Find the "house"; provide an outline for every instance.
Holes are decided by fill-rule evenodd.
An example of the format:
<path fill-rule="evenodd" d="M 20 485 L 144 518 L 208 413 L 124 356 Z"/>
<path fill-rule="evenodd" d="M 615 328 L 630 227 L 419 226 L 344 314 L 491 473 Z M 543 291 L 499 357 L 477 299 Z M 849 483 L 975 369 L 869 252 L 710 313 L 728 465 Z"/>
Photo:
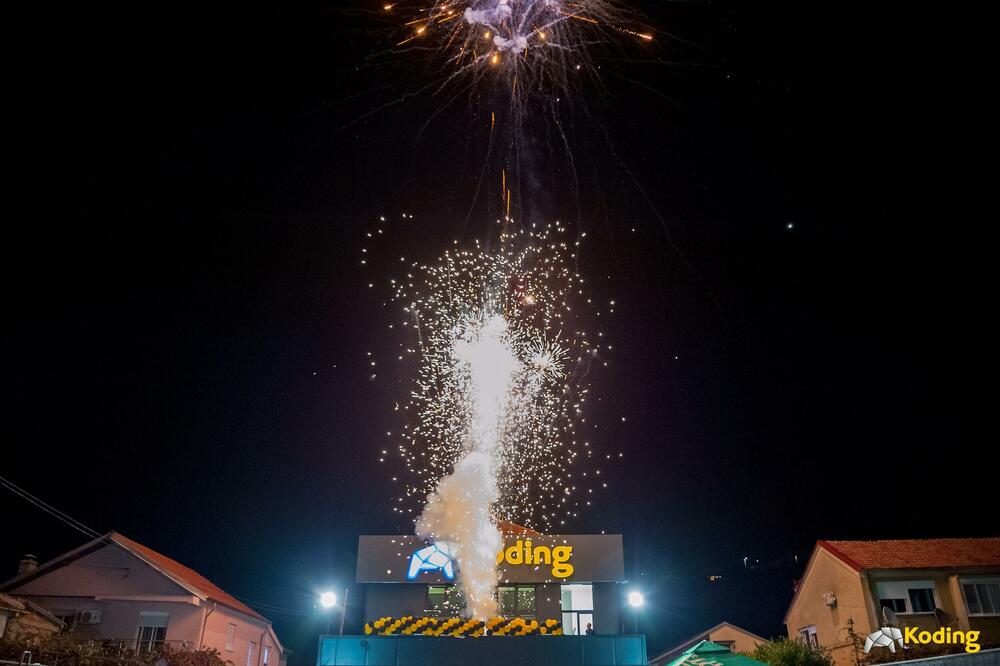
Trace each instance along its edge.
<path fill-rule="evenodd" d="M 766 642 L 766 639 L 733 624 L 724 621 L 704 631 L 703 631 L 649 659 L 649 666 L 663 666 L 670 663 L 679 657 L 682 653 L 703 641 L 709 641 L 718 645 L 729 648 L 732 653 L 746 653 L 755 649 L 757 645 Z"/>
<path fill-rule="evenodd" d="M 279 666 L 284 652 L 270 621 L 193 570 L 116 532 L 111 532 L 41 565 L 22 561 L 17 577 L 0 584 L 0 591 L 40 607 L 79 634 L 144 650 L 165 643 L 179 649 L 216 648 L 223 659 L 237 666 Z"/>
<path fill-rule="evenodd" d="M 17 638 L 30 634 L 52 634 L 60 632 L 66 626 L 64 622 L 50 614 L 43 608 L 30 601 L 0 593 L 0 638 Z"/>
<path fill-rule="evenodd" d="M 855 653 L 848 631 L 848 622 L 853 620 L 853 631 L 862 637 L 878 629 L 890 618 L 901 627 L 917 627 L 933 631 L 939 627 L 981 631 L 984 638 L 1000 636 L 1000 538 L 948 538 L 944 539 L 858 541 L 819 541 L 814 548 L 785 617 L 788 636 L 830 649 L 838 666 L 856 665 Z"/>

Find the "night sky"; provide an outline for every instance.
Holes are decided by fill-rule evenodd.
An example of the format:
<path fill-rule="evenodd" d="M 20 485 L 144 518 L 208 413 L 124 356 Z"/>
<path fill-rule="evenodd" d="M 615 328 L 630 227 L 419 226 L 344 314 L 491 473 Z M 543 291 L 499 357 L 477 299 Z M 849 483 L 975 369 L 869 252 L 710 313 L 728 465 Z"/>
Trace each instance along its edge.
<path fill-rule="evenodd" d="M 316 634 L 327 622 L 314 608 L 316 593 L 353 581 L 357 535 L 410 531 L 390 510 L 396 461 L 377 462 L 410 375 L 392 362 L 394 305 L 384 306 L 389 274 L 359 262 L 366 235 L 380 215 L 401 229 L 381 246 L 385 255 L 431 260 L 454 240 L 487 240 L 495 227 L 495 170 L 476 199 L 486 117 L 499 98 L 489 89 L 456 101 L 424 92 L 371 113 L 438 76 L 421 59 L 374 57 L 389 42 L 375 4 L 331 2 L 80 5 L 50 14 L 20 37 L 33 42 L 8 82 L 16 100 L 7 130 L 10 201 L 4 236 L 4 446 L 0 474 L 100 532 L 115 529 L 192 567 L 271 617 L 296 666 L 313 664 Z M 988 366 L 976 349 L 987 335 L 964 319 L 966 306 L 984 309 L 945 238 L 961 220 L 938 217 L 931 205 L 956 185 L 933 100 L 913 73 L 915 44 L 895 9 L 800 2 L 647 2 L 639 7 L 658 36 L 644 53 L 598 59 L 602 90 L 584 82 L 564 121 L 581 188 L 574 193 L 565 147 L 539 130 L 532 164 L 524 169 L 517 217 L 562 220 L 587 237 L 579 263 L 594 299 L 616 300 L 616 313 L 596 326 L 616 347 L 593 378 L 593 446 L 614 461 L 603 466 L 609 487 L 566 532 L 619 531 L 625 538 L 627 575 L 649 600 L 640 620 L 651 654 L 725 619 L 767 636 L 779 635 L 793 584 L 816 539 L 996 535 L 996 474 L 974 464 L 991 437 L 974 430 L 985 399 L 970 396 L 969 376 Z M 0 568 L 5 579 L 25 551 L 47 560 L 87 539 L 4 489 Z M 353 606 L 347 630 L 360 629 L 361 611 Z"/>

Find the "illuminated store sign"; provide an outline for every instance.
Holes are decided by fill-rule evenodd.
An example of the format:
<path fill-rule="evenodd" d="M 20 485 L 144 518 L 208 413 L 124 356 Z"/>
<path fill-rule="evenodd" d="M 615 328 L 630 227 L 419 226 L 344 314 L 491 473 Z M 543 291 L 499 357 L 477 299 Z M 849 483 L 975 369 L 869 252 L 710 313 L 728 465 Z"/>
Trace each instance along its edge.
<path fill-rule="evenodd" d="M 539 584 L 565 582 L 624 582 L 624 568 L 620 535 L 576 535 L 510 536 L 496 557 L 499 580 L 506 584 Z M 457 543 L 445 541 L 430 543 L 414 535 L 394 536 L 373 536 L 359 537 L 356 581 L 360 583 L 402 583 L 445 584 L 455 582 L 461 575 L 461 551 Z"/>
<path fill-rule="evenodd" d="M 526 565 L 552 565 L 551 573 L 553 577 L 563 579 L 572 575 L 575 567 L 569 563 L 573 553 L 573 546 L 563 545 L 552 547 L 541 545 L 534 546 L 531 540 L 517 540 L 515 544 L 506 548 L 499 553 L 496 560 L 498 564 L 504 563 L 515 566 Z"/>

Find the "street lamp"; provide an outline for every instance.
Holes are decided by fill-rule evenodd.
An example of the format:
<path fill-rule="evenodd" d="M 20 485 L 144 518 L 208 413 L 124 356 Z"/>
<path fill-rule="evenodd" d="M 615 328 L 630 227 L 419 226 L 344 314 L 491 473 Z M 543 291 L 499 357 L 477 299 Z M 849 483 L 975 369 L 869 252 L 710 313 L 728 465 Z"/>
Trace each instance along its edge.
<path fill-rule="evenodd" d="M 321 605 L 327 612 L 327 634 L 331 633 L 332 608 L 336 605 L 337 599 L 336 594 L 331 591 L 326 591 L 320 595 L 319 600 Z"/>
<path fill-rule="evenodd" d="M 638 591 L 633 591 L 628 594 L 627 600 L 629 604 L 633 609 L 635 633 L 638 634 L 638 616 L 639 608 L 644 605 L 644 596 Z"/>

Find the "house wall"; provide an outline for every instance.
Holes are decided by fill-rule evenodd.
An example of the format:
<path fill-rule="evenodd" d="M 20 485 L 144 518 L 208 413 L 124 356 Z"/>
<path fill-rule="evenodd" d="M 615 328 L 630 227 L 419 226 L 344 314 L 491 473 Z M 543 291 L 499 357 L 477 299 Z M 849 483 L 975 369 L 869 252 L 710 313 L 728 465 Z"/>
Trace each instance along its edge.
<path fill-rule="evenodd" d="M 708 640 L 715 642 L 722 641 L 734 641 L 733 651 L 739 653 L 745 653 L 754 650 L 762 641 L 756 637 L 735 627 L 729 626 L 721 626 L 708 634 Z"/>
<path fill-rule="evenodd" d="M 128 552 L 115 545 L 108 545 L 25 583 L 8 591 L 13 594 L 32 596 L 56 595 L 66 597 L 76 596 L 151 595 L 191 595 L 188 591 Z"/>
<path fill-rule="evenodd" d="M 859 573 L 820 547 L 816 552 L 806 576 L 802 580 L 794 603 L 787 616 L 786 627 L 790 638 L 798 639 L 800 629 L 811 625 L 816 627 L 816 634 L 820 646 L 829 650 L 837 666 L 856 666 L 854 648 L 847 632 L 848 619 L 854 619 L 854 632 L 863 636 L 871 632 L 864 590 Z M 823 594 L 833 592 L 838 600 L 833 608 L 825 605 Z"/>
<path fill-rule="evenodd" d="M 204 636 L 202 642 L 202 647 L 217 650 L 222 658 L 236 666 L 248 666 L 248 659 L 251 642 L 255 644 L 252 661 L 249 662 L 249 666 L 262 666 L 263 646 L 271 645 L 271 653 L 268 666 L 278 666 L 279 652 L 266 626 L 250 617 L 224 606 L 210 603 L 206 616 Z M 232 649 L 225 647 L 230 623 L 236 626 Z"/>
<path fill-rule="evenodd" d="M 116 545 L 108 545 L 14 588 L 10 592 L 29 599 L 56 615 L 71 611 L 102 610 L 102 622 L 88 626 L 77 622 L 73 628 L 76 633 L 98 639 L 131 641 L 137 639 L 140 612 L 168 612 L 166 640 L 175 645 L 185 643 L 192 648 L 204 647 L 218 650 L 223 659 L 237 666 L 246 666 L 251 641 L 256 645 L 251 666 L 262 666 L 263 646 L 272 647 L 268 666 L 278 666 L 281 653 L 265 622 L 211 601 L 204 601 L 140 559 Z M 237 627 L 232 649 L 225 648 L 229 623 Z"/>
<path fill-rule="evenodd" d="M 75 596 L 71 597 L 22 595 L 52 613 L 59 616 L 73 610 L 75 615 L 81 611 L 92 610 L 102 610 L 101 622 L 97 624 L 85 624 L 75 623 L 72 627 L 74 633 L 95 639 L 132 641 L 138 637 L 140 612 L 168 612 L 166 640 L 175 644 L 185 642 L 195 648 L 198 644 L 204 610 L 197 597 L 190 597 L 188 602 L 137 601 L 123 600 L 97 600 L 92 597 Z"/>

